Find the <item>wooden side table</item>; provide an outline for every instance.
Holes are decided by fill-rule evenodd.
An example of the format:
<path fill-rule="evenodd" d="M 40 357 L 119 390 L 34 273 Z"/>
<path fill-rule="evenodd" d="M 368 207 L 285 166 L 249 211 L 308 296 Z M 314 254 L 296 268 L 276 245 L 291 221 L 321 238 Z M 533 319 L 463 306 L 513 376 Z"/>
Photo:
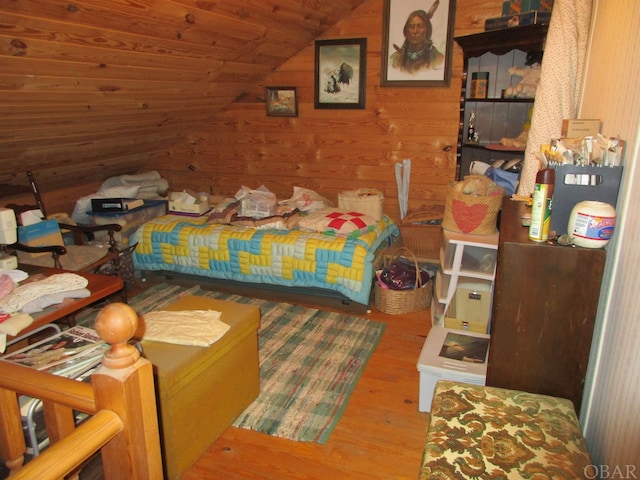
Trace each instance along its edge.
<path fill-rule="evenodd" d="M 87 289 L 92 293 L 87 297 L 83 298 L 71 299 L 61 304 L 51 306 L 40 312 L 32 314 L 34 321 L 31 325 L 20 332 L 20 336 L 37 328 L 42 325 L 55 322 L 66 317 L 71 316 L 86 307 L 115 293 L 122 291 L 124 286 L 121 278 L 117 276 L 112 276 L 79 272 L 70 272 L 63 270 L 45 267 L 21 265 L 19 269 L 26 271 L 32 277 L 39 275 L 46 277 L 56 274 L 63 273 L 74 273 L 88 279 Z M 14 337 L 8 337 L 9 340 Z"/>

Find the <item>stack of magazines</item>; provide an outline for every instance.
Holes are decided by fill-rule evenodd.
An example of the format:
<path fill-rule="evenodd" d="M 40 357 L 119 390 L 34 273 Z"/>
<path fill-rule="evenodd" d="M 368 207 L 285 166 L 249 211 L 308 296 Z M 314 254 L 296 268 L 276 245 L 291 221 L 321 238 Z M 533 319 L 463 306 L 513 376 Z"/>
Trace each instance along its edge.
<path fill-rule="evenodd" d="M 71 378 L 75 378 L 99 364 L 105 352 L 110 347 L 98 335 L 96 331 L 90 328 L 81 326 L 76 326 L 4 356 L 0 360 L 11 362 L 54 374 Z"/>

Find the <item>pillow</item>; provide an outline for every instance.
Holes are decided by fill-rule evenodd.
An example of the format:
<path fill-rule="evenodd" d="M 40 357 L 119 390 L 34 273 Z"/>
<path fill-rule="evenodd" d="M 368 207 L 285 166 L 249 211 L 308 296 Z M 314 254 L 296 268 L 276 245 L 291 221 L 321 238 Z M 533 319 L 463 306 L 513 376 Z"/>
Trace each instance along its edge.
<path fill-rule="evenodd" d="M 353 238 L 373 230 L 378 222 L 372 217 L 366 214 L 333 208 L 326 208 L 311 213 L 303 217 L 299 220 L 298 224 L 301 229 L 310 230 L 329 235 Z"/>

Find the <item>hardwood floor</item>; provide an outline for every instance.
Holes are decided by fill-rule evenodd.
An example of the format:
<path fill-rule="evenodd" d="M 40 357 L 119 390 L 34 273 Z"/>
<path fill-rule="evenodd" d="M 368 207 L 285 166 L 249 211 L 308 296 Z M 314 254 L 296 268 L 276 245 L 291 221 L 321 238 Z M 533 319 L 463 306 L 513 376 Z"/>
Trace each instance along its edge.
<path fill-rule="evenodd" d="M 326 445 L 290 441 L 247 430 L 230 427 L 180 479 L 185 480 L 228 479 L 262 479 L 266 480 L 347 478 L 352 479 L 417 479 L 429 414 L 418 412 L 419 376 L 416 365 L 423 344 L 430 327 L 429 310 L 405 315 L 388 315 L 374 310 L 365 317 L 386 323 L 385 333 L 359 381 L 344 413 Z"/>
<path fill-rule="evenodd" d="M 416 366 L 421 349 L 430 328 L 430 316 L 428 310 L 406 315 L 388 315 L 374 310 L 362 316 L 374 321 L 386 322 L 384 335 L 361 377 L 344 413 L 326 445 L 291 441 L 252 431 L 231 427 L 182 475 L 181 480 L 233 479 L 280 480 L 294 479 L 323 480 L 330 479 L 417 479 L 429 415 L 418 412 L 419 376 Z M 99 480 L 103 478 L 99 455 L 80 474 L 81 480 Z M 129 292 L 129 298 L 140 292 L 137 288 Z"/>

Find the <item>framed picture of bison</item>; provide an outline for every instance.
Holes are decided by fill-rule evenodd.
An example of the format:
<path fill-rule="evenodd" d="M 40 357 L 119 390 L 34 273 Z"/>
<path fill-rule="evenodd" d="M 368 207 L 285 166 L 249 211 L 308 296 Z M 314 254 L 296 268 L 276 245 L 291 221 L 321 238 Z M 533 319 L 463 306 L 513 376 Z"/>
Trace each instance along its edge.
<path fill-rule="evenodd" d="M 402 86 L 417 87 L 438 87 L 450 85 L 455 11 L 455 0 L 384 0 L 383 37 L 381 60 L 381 86 L 386 87 Z"/>
<path fill-rule="evenodd" d="M 321 40 L 315 41 L 315 109 L 365 109 L 366 75 L 366 38 L 357 38 L 355 39 Z"/>

